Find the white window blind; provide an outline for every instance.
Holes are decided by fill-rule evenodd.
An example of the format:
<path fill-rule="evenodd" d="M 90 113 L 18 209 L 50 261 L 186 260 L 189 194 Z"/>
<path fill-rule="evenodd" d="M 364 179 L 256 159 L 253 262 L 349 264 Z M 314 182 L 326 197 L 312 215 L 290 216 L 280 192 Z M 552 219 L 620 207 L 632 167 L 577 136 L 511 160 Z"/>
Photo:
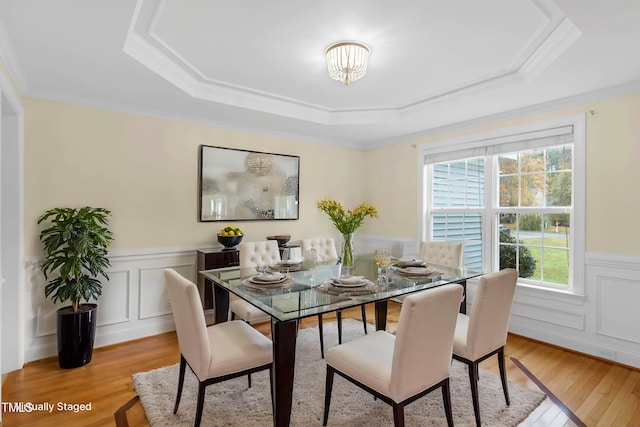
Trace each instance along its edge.
<path fill-rule="evenodd" d="M 438 147 L 430 150 L 426 147 L 424 158 L 424 164 L 431 164 L 463 159 L 511 152 L 545 147 L 570 143 L 574 141 L 573 125 L 570 125 L 537 131 L 513 134 L 501 137 L 478 140 L 449 147 Z"/>

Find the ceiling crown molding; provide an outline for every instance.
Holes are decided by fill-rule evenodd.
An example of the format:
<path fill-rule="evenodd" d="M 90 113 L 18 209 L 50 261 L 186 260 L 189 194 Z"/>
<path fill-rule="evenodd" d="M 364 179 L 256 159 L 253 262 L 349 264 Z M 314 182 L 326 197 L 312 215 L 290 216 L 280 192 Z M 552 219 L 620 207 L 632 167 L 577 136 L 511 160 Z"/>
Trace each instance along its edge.
<path fill-rule="evenodd" d="M 156 31 L 161 20 L 167 18 L 164 13 L 168 0 L 138 0 L 123 48 L 124 52 L 192 97 L 208 101 L 325 125 L 361 125 L 387 123 L 391 124 L 422 116 L 435 109 L 442 108 L 442 103 L 470 95 L 478 100 L 498 87 L 521 84 L 546 68 L 580 37 L 581 33 L 552 0 L 529 0 L 531 4 L 539 14 L 541 23 L 505 68 L 481 79 L 427 94 L 407 104 L 389 108 L 380 108 L 336 110 L 326 106 L 311 103 L 217 80 L 208 76 L 169 43 Z"/>
<path fill-rule="evenodd" d="M 28 87 L 26 75 L 23 71 L 3 22 L 0 17 L 0 57 L 7 68 L 11 78 L 17 89 L 21 94 L 25 93 Z"/>

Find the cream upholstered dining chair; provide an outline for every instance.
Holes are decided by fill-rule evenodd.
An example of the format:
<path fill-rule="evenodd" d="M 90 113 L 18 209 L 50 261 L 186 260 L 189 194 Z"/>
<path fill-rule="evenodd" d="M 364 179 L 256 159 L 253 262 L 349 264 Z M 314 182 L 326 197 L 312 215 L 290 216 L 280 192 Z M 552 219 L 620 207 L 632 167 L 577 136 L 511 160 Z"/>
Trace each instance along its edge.
<path fill-rule="evenodd" d="M 464 261 L 463 242 L 439 241 L 422 241 L 420 256 L 422 260 L 428 263 L 435 264 L 447 267 L 456 268 L 460 269 L 464 267 Z M 392 301 L 402 303 L 405 297 L 401 295 L 400 297 L 392 298 Z M 464 302 L 464 294 L 460 303 Z"/>
<path fill-rule="evenodd" d="M 310 249 L 315 249 L 318 256 L 318 261 L 325 262 L 332 260 L 338 261 L 339 258 L 335 243 L 335 239 L 331 237 L 314 237 L 312 238 L 302 239 L 300 243 L 302 254 L 306 254 Z M 322 314 L 318 314 L 318 318 L 321 352 L 321 357 L 324 357 L 323 327 Z M 336 312 L 337 316 L 338 336 L 338 343 L 342 344 L 342 310 Z M 366 309 L 364 304 L 360 306 L 364 331 L 367 335 Z"/>
<path fill-rule="evenodd" d="M 426 262 L 453 268 L 463 268 L 464 264 L 463 242 L 441 241 L 423 241 L 421 247 L 421 251 L 420 255 L 422 260 Z"/>
<path fill-rule="evenodd" d="M 242 242 L 238 245 L 239 255 L 239 262 L 240 268 L 248 268 L 275 264 L 281 260 L 280 253 L 277 241 L 273 240 L 265 241 Z M 230 302 L 231 320 L 235 319 L 236 315 L 240 318 L 249 323 L 258 323 L 271 320 L 270 316 L 263 311 L 250 304 L 250 303 L 234 295 L 230 294 Z"/>
<path fill-rule="evenodd" d="M 300 241 L 301 251 L 304 254 L 311 249 L 315 249 L 318 255 L 318 261 L 322 262 L 330 260 L 336 260 L 339 258 L 336 247 L 334 238 L 330 237 L 316 237 L 312 238 L 303 239 Z"/>
<path fill-rule="evenodd" d="M 182 392 L 186 367 L 188 365 L 199 381 L 195 421 L 195 426 L 199 426 L 202 416 L 206 388 L 208 385 L 267 369 L 272 380 L 272 342 L 259 332 L 244 322 L 240 321 L 224 322 L 207 327 L 201 301 L 196 285 L 172 269 L 164 269 L 166 285 L 175 323 L 181 357 L 180 362 L 178 388 L 173 414 L 177 413 Z"/>
<path fill-rule="evenodd" d="M 448 425 L 453 426 L 450 396 L 449 379 L 451 368 L 451 356 L 456 319 L 462 290 L 460 285 L 450 284 L 415 293 L 407 297 L 402 307 L 395 336 L 388 332 L 380 330 L 347 343 L 329 349 L 325 358 L 327 365 L 325 401 L 323 425 L 327 425 L 334 374 L 335 372 L 393 407 L 394 421 L 395 426 L 404 426 L 404 406 L 438 388 L 442 390 L 445 411 Z"/>
<path fill-rule="evenodd" d="M 453 358 L 466 364 L 468 368 L 476 425 L 481 426 L 478 393 L 479 369 L 478 364 L 496 353 L 498 360 L 501 379 L 506 405 L 510 404 L 505 366 L 504 349 L 507 337 L 509 318 L 516 287 L 518 275 L 518 271 L 514 269 L 506 269 L 481 276 L 473 300 L 469 316 L 462 314 L 458 314 L 453 349 Z"/>

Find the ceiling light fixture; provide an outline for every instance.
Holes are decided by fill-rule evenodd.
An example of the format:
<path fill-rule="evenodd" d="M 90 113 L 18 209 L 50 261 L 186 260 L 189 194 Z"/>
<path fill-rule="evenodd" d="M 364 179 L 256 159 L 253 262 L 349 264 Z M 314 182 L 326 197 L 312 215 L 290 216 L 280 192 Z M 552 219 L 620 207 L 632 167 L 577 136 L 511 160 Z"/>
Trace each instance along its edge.
<path fill-rule="evenodd" d="M 325 51 L 328 71 L 331 78 L 340 81 L 346 85 L 361 78 L 366 74 L 370 50 L 369 47 L 362 43 L 347 41 L 342 41 L 330 45 Z"/>

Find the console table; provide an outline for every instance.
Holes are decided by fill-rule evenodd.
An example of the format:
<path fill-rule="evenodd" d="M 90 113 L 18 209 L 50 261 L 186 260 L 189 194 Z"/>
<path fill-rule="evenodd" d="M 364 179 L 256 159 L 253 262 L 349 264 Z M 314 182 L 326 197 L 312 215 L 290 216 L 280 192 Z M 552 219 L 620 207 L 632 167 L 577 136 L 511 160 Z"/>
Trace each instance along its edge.
<path fill-rule="evenodd" d="M 239 251 L 236 249 L 227 249 L 221 247 L 217 248 L 199 249 L 197 252 L 197 272 L 226 267 L 235 267 L 239 266 Z M 204 309 L 214 309 L 213 285 L 209 279 L 198 273 L 197 285 L 202 299 Z"/>

